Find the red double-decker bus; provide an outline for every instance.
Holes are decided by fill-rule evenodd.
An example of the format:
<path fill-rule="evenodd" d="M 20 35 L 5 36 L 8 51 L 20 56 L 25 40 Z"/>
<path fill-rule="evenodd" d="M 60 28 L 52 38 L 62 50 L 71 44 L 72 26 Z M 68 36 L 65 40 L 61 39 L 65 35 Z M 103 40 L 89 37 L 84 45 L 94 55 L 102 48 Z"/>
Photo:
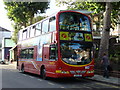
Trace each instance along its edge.
<path fill-rule="evenodd" d="M 36 23 L 24 29 L 20 30 L 18 36 L 19 36 L 18 45 L 18 59 L 17 68 L 23 72 L 28 72 L 38 74 L 42 76 L 42 78 L 51 77 L 57 78 L 64 77 L 90 77 L 94 76 L 94 63 L 92 47 L 93 45 L 93 41 L 91 27 L 91 22 L 90 17 L 82 13 L 68 10 L 69 11 L 60 11 L 55 14 L 48 17 L 43 20 Z"/>

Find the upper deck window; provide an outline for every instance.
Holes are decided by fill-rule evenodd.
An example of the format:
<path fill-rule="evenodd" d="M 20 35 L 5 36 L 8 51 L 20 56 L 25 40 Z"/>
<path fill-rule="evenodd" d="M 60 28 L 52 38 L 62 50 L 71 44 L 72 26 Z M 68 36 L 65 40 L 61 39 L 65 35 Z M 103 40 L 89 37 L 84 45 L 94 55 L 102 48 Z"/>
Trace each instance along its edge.
<path fill-rule="evenodd" d="M 21 30 L 19 33 L 19 40 L 22 40 L 22 37 L 23 35 Z"/>
<path fill-rule="evenodd" d="M 41 23 L 39 23 L 36 25 L 36 29 L 35 36 L 37 36 L 41 34 Z"/>
<path fill-rule="evenodd" d="M 27 37 L 27 29 L 23 31 L 23 39 L 26 39 Z"/>
<path fill-rule="evenodd" d="M 69 12 L 64 12 L 66 13 L 62 13 L 61 12 L 59 21 L 60 29 L 61 30 L 78 30 L 87 31 L 91 31 L 90 26 L 90 22 L 88 17 L 84 15 L 79 13 Z"/>
<path fill-rule="evenodd" d="M 52 32 L 50 31 L 55 31 L 56 29 L 56 20 L 55 16 L 51 18 L 50 17 L 49 23 L 50 21 L 50 30 L 48 31 Z"/>
<path fill-rule="evenodd" d="M 30 26 L 27 30 L 27 38 L 31 37 L 30 36 Z"/>
<path fill-rule="evenodd" d="M 49 20 L 45 20 L 44 22 L 43 20 L 42 27 L 42 34 L 43 34 L 48 32 L 48 28 Z"/>
<path fill-rule="evenodd" d="M 34 37 L 35 31 L 35 26 L 32 26 L 30 30 L 30 37 Z"/>

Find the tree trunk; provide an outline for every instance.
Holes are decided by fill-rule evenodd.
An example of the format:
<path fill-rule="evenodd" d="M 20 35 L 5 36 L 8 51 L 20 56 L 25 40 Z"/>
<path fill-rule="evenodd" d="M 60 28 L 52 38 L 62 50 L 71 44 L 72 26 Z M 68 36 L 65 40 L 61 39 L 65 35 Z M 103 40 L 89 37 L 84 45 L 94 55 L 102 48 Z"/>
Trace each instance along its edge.
<path fill-rule="evenodd" d="M 31 15 L 30 21 L 30 25 L 32 25 L 33 21 L 33 17 Z"/>
<path fill-rule="evenodd" d="M 34 13 L 31 13 L 30 16 L 30 25 L 34 24 L 33 23 Z"/>
<path fill-rule="evenodd" d="M 106 2 L 106 8 L 104 16 L 104 25 L 103 29 L 102 34 L 100 45 L 99 54 L 98 58 L 101 59 L 102 58 L 104 51 L 108 56 L 109 42 L 109 37 L 111 22 L 111 8 L 112 10 L 111 3 L 110 2 Z"/>
<path fill-rule="evenodd" d="M 98 15 L 98 20 L 96 26 L 96 30 L 98 37 L 100 34 L 100 29 L 99 31 L 100 27 L 100 15 Z"/>
<path fill-rule="evenodd" d="M 26 22 L 23 22 L 23 23 L 24 28 L 28 27 L 26 26 Z"/>

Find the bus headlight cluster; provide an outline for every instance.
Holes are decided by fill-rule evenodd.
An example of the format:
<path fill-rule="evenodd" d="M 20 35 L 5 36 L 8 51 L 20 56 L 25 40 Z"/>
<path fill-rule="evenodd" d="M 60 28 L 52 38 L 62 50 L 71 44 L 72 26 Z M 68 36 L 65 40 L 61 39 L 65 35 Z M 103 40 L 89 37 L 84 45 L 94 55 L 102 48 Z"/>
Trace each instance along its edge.
<path fill-rule="evenodd" d="M 82 72 L 78 70 L 78 71 L 75 72 L 80 73 Z"/>
<path fill-rule="evenodd" d="M 69 72 L 67 71 L 61 71 L 61 73 L 65 74 L 69 74 Z"/>
<path fill-rule="evenodd" d="M 69 71 L 68 71 L 56 70 L 56 74 L 57 73 L 69 74 Z"/>
<path fill-rule="evenodd" d="M 86 72 L 87 71 L 81 71 L 82 74 Z"/>
<path fill-rule="evenodd" d="M 71 74 L 75 74 L 75 71 L 70 71 Z"/>
<path fill-rule="evenodd" d="M 94 73 L 94 70 L 90 71 L 87 71 L 87 73 Z"/>
<path fill-rule="evenodd" d="M 86 72 L 87 71 L 82 71 L 76 70 L 78 71 L 70 71 L 71 74 L 75 74 L 80 73 L 82 74 Z"/>
<path fill-rule="evenodd" d="M 57 70 L 56 69 L 56 73 L 69 74 L 79 74 L 90 73 L 94 73 L 94 70 L 90 71 L 84 71 L 86 70 L 82 71 L 78 71 L 80 70 L 76 71 L 72 71 L 68 72 L 70 71 Z"/>

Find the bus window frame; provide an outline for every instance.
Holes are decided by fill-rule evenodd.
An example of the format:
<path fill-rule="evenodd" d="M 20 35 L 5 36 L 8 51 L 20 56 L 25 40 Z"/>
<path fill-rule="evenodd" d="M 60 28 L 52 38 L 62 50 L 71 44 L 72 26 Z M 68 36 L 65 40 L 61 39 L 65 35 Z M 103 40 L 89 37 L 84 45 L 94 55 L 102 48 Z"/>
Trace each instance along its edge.
<path fill-rule="evenodd" d="M 42 31 L 42 23 L 40 22 L 41 23 L 37 23 L 36 26 L 35 32 L 35 36 L 41 35 Z M 36 32 L 38 29 L 39 31 L 39 34 L 36 33 Z M 38 25 L 40 28 L 40 29 L 37 28 Z"/>
<path fill-rule="evenodd" d="M 25 60 L 36 60 L 37 56 L 36 58 L 36 52 L 37 46 L 32 46 L 34 47 L 22 48 L 21 48 L 19 56 L 20 59 Z M 22 51 L 25 51 L 23 50 L 27 50 L 26 58 L 21 57 L 22 55 Z M 30 56 L 29 51 L 31 49 L 33 49 L 33 54 L 32 58 L 29 58 L 29 54 Z"/>
<path fill-rule="evenodd" d="M 22 40 L 28 39 L 27 38 L 27 29 L 25 29 L 24 31 L 23 29 L 22 35 L 23 33 L 22 37 L 23 35 Z M 25 36 L 24 34 L 25 32 Z"/>
<path fill-rule="evenodd" d="M 87 17 L 89 21 L 90 29 L 89 31 L 85 30 L 67 30 L 67 29 L 64 31 L 79 31 L 92 32 L 92 26 L 91 21 L 92 23 L 90 16 L 87 15 L 83 13 L 74 11 L 69 11 L 72 13 L 77 13 L 83 15 Z M 62 30 L 62 31 L 64 30 L 60 29 L 60 17 L 61 13 L 66 13 L 66 11 L 62 11 L 57 14 L 58 19 L 57 23 L 58 21 L 57 25 L 58 23 L 58 31 Z M 68 10 L 67 14 L 69 12 Z"/>
<path fill-rule="evenodd" d="M 57 27 L 56 22 L 56 16 L 53 16 L 49 18 L 49 32 L 52 32 L 56 30 L 56 25 Z M 53 20 L 52 21 L 55 21 L 55 30 L 52 30 L 50 26 L 51 26 L 51 20 L 53 18 L 55 19 Z"/>
<path fill-rule="evenodd" d="M 58 50 L 57 46 L 59 46 L 55 43 L 53 43 L 49 45 L 49 60 L 52 61 L 57 61 L 58 59 L 58 53 L 57 55 Z M 51 54 L 51 45 L 55 45 L 55 59 L 52 59 L 50 58 Z"/>
<path fill-rule="evenodd" d="M 30 27 L 30 37 L 35 37 L 35 25 L 34 25 Z M 32 35 L 32 33 L 33 33 L 33 34 Z"/>
<path fill-rule="evenodd" d="M 27 38 L 30 38 L 30 29 L 32 28 L 28 27 L 27 30 Z"/>
<path fill-rule="evenodd" d="M 43 21 L 42 22 L 42 34 L 45 34 L 49 32 L 49 19 L 47 19 Z M 44 29 L 44 25 L 46 25 L 43 23 L 47 22 L 47 23 L 46 27 L 47 25 L 47 30 L 45 30 L 46 32 L 43 31 Z"/>
<path fill-rule="evenodd" d="M 23 38 L 23 33 L 24 32 L 20 31 L 18 37 L 19 35 L 19 40 L 20 42 Z"/>
<path fill-rule="evenodd" d="M 28 48 L 28 55 L 27 59 L 31 59 L 32 59 L 33 61 L 34 57 L 35 52 L 33 51 L 35 51 L 34 48 L 35 47 L 30 47 L 32 48 Z M 31 55 L 29 51 L 30 49 L 34 49 L 32 51 L 33 56 L 32 54 L 32 58 L 29 56 Z"/>

